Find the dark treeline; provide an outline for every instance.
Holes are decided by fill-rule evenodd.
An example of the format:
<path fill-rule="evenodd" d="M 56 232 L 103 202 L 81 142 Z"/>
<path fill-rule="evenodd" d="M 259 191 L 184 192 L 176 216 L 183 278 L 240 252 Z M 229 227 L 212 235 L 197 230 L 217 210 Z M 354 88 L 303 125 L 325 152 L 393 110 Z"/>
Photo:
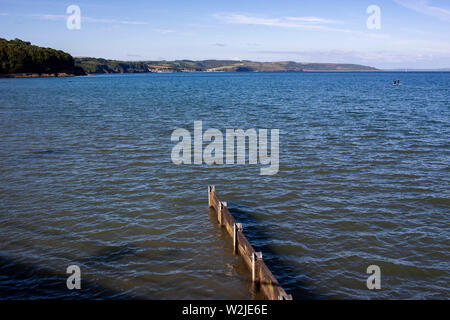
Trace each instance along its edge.
<path fill-rule="evenodd" d="M 0 74 L 28 73 L 47 74 L 61 73 L 74 74 L 84 74 L 83 69 L 76 67 L 74 59 L 71 55 L 60 50 L 40 47 L 30 44 L 32 43 L 16 39 L 8 41 L 8 40 L 0 38 Z"/>
<path fill-rule="evenodd" d="M 91 74 L 112 73 L 139 73 L 148 72 L 148 66 L 146 62 L 128 62 L 122 61 L 110 60 L 99 58 L 87 58 L 81 57 L 79 58 L 75 58 L 75 65 L 80 68 L 81 68 L 86 72 Z"/>

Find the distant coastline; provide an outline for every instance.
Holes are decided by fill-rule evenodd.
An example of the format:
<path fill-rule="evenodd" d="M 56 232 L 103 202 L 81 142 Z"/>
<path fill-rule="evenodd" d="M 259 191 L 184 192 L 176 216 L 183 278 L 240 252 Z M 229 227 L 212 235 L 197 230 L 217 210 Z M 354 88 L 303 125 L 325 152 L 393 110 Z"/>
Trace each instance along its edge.
<path fill-rule="evenodd" d="M 68 77 L 79 76 L 79 74 L 58 73 L 46 73 L 42 74 L 36 73 L 13 73 L 9 74 L 0 74 L 0 78 L 29 78 L 48 77 Z"/>
<path fill-rule="evenodd" d="M 163 61 L 128 61 L 110 60 L 99 58 L 73 57 L 69 54 L 60 50 L 36 46 L 20 39 L 8 40 L 0 38 L 0 78 L 7 78 L 62 77 L 85 75 L 119 73 L 164 73 L 187 72 L 331 72 L 380 71 L 376 68 L 355 64 L 305 63 L 289 61 L 273 62 L 258 62 L 246 60 L 203 60 L 199 61 L 187 60 Z"/>
<path fill-rule="evenodd" d="M 153 72 L 116 72 L 108 73 L 103 72 L 103 73 L 72 74 L 62 73 L 45 74 L 31 73 L 0 74 L 0 79 L 5 78 L 38 78 L 61 77 L 89 76 L 93 76 L 105 74 L 148 74 Z M 349 73 L 353 72 L 358 73 L 370 72 L 379 73 L 440 73 L 449 73 L 450 70 L 413 70 L 409 71 L 399 70 L 386 70 L 364 71 L 335 71 L 329 70 L 325 71 L 309 70 L 304 70 L 301 72 L 308 73 Z M 298 72 L 296 71 L 253 71 L 253 73 L 262 73 L 275 72 L 279 73 L 288 72 Z M 192 73 L 215 73 L 224 72 L 226 71 L 192 71 Z M 161 74 L 174 73 L 178 73 L 176 72 L 161 72 Z"/>
<path fill-rule="evenodd" d="M 75 66 L 82 69 L 87 73 L 95 74 L 112 73 L 164 73 L 187 72 L 361 72 L 378 71 L 380 70 L 372 67 L 355 64 L 312 63 L 306 63 L 289 61 L 271 62 L 258 62 L 246 60 L 202 60 L 198 61 L 190 60 L 160 61 L 126 61 L 110 60 L 98 58 L 93 58 L 75 57 Z"/>
<path fill-rule="evenodd" d="M 428 70 L 409 70 L 405 69 L 389 70 L 384 70 L 357 64 L 309 63 L 288 61 L 270 62 L 260 62 L 245 60 L 204 60 L 196 61 L 192 60 L 158 61 L 125 61 L 86 57 L 73 57 L 67 53 L 57 49 L 39 47 L 19 39 L 9 40 L 0 38 L 0 78 L 25 78 L 48 77 L 64 77 L 106 74 L 139 73 L 167 73 L 200 72 L 448 72 L 450 69 Z"/>

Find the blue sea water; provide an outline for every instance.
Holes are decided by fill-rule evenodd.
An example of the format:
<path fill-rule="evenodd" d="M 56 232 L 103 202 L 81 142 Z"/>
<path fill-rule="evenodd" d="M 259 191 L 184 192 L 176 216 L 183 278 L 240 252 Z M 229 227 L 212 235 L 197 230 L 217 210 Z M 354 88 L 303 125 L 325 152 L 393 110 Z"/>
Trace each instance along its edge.
<path fill-rule="evenodd" d="M 0 79 L 0 298 L 248 299 L 261 297 L 252 288 L 250 277 L 241 259 L 233 255 L 230 239 L 218 226 L 207 205 L 207 186 L 212 183 L 238 221 L 244 223 L 244 232 L 288 293 L 292 293 L 295 299 L 450 299 L 450 233 L 450 73 L 182 73 L 176 74 L 136 74 L 62 78 Z M 260 165 L 175 165 L 171 160 L 173 129 L 184 128 L 193 133 L 193 122 L 202 120 L 204 128 L 280 129 L 280 166 L 277 175 L 261 176 Z M 73 263 L 82 269 L 82 290 L 71 291 L 66 288 L 66 267 Z M 377 264 L 381 270 L 381 290 L 368 290 L 366 268 Z M 401 86 L 391 85 L 400 78 Z"/>

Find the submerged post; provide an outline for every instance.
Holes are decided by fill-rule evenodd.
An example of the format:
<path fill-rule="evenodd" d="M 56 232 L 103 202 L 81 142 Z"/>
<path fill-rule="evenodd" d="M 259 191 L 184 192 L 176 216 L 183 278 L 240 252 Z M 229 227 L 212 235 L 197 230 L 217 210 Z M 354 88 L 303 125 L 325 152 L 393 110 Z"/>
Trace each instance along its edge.
<path fill-rule="evenodd" d="M 213 194 L 215 191 L 215 187 L 214 185 L 210 185 L 209 187 L 208 185 L 208 199 L 209 207 L 212 208 L 213 206 Z"/>
<path fill-rule="evenodd" d="M 221 201 L 220 203 L 218 215 L 218 221 L 220 226 L 222 226 L 224 225 L 223 221 L 224 215 L 224 208 L 227 207 L 227 202 L 225 202 Z"/>
<path fill-rule="evenodd" d="M 242 223 L 235 223 L 233 227 L 233 242 L 234 254 L 237 254 L 238 252 L 238 232 L 242 232 Z"/>
<path fill-rule="evenodd" d="M 254 252 L 252 255 L 252 280 L 254 283 L 258 283 L 261 281 L 260 276 L 259 277 L 261 267 L 262 259 L 262 252 Z"/>

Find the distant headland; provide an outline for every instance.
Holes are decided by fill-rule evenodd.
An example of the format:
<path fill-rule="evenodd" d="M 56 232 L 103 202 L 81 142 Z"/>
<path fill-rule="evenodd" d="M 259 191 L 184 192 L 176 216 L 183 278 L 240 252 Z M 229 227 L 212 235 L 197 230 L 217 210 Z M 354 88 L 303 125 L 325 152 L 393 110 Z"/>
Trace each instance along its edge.
<path fill-rule="evenodd" d="M 8 40 L 0 38 L 0 77 L 35 77 L 58 76 L 69 76 L 114 73 L 160 73 L 183 72 L 356 72 L 381 71 L 372 67 L 355 64 L 309 63 L 304 63 L 288 61 L 276 62 L 259 62 L 244 60 L 240 61 L 234 60 L 205 60 L 199 61 L 187 60 L 165 61 L 122 61 L 97 58 L 73 57 L 69 54 L 60 50 L 40 47 L 19 39 Z"/>
<path fill-rule="evenodd" d="M 0 38 L 0 77 L 29 77 L 52 76 L 56 76 L 85 75 L 86 73 L 83 69 L 75 65 L 75 59 L 69 54 L 62 51 L 49 48 L 45 48 L 33 45 L 29 42 L 26 42 L 19 39 L 9 40 Z"/>
<path fill-rule="evenodd" d="M 132 62 L 100 59 L 96 58 L 91 58 L 77 57 L 75 60 L 76 66 L 80 67 L 88 73 L 133 73 L 152 72 L 156 73 L 179 72 L 290 72 L 333 71 L 337 72 L 362 71 L 379 71 L 376 68 L 354 64 L 309 63 L 302 63 L 289 61 L 275 62 L 259 62 L 244 60 L 239 61 L 233 60 L 205 60 L 199 61 L 187 60 L 165 61 L 138 61 Z"/>

